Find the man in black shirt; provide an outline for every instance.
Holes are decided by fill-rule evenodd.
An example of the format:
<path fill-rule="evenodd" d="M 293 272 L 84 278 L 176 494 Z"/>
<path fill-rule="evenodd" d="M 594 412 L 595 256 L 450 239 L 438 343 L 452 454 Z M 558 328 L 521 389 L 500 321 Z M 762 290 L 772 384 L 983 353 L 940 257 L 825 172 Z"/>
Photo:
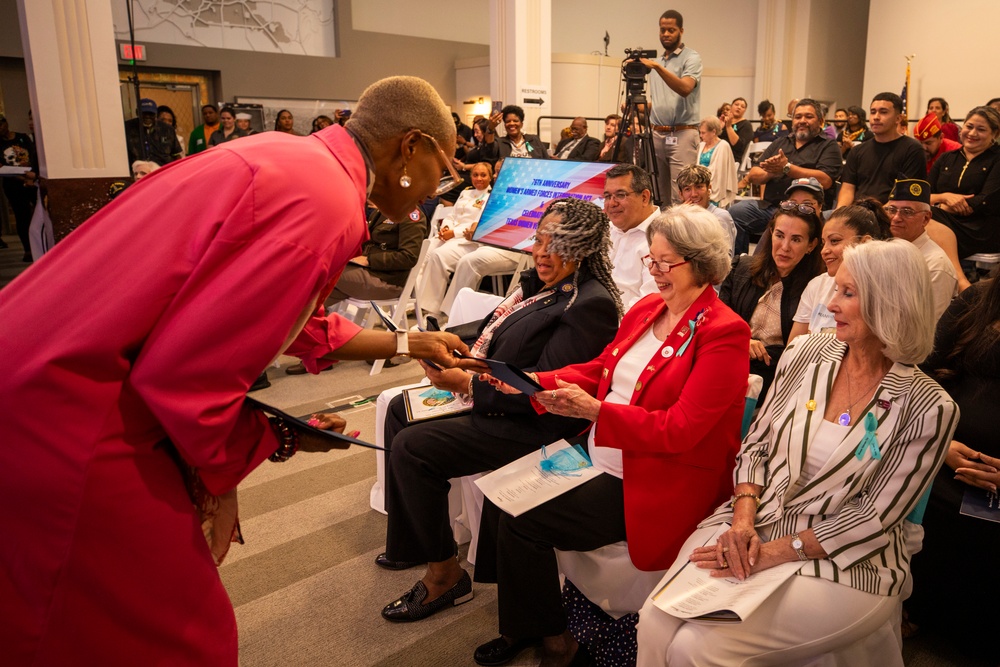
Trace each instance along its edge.
<path fill-rule="evenodd" d="M 826 205 L 832 202 L 831 188 L 840 172 L 842 163 L 841 153 L 837 144 L 821 134 L 823 119 L 819 103 L 809 99 L 804 99 L 796 103 L 792 119 L 793 132 L 772 142 L 762 155 L 760 163 L 747 174 L 746 180 L 756 185 L 766 185 L 763 200 L 745 200 L 735 203 L 730 209 L 737 231 L 735 251 L 737 255 L 748 252 L 750 234 L 759 234 L 764 231 L 786 190 L 794 179 L 815 178 L 826 192 Z"/>
<path fill-rule="evenodd" d="M 24 174 L 0 177 L 4 194 L 14 215 L 17 233 L 22 243 L 24 254 L 23 261 L 31 263 L 32 257 L 30 246 L 29 229 L 37 197 L 37 187 L 35 183 L 38 170 L 35 146 L 30 137 L 26 134 L 11 131 L 6 118 L 0 113 L 0 165 L 25 168 L 31 170 Z M 0 248 L 6 248 L 7 244 L 0 239 Z"/>
<path fill-rule="evenodd" d="M 891 92 L 884 92 L 875 96 L 871 104 L 869 122 L 874 139 L 855 147 L 848 153 L 842 176 L 842 183 L 837 202 L 837 207 L 851 204 L 856 199 L 868 196 L 876 198 L 882 203 L 886 202 L 896 180 L 917 179 L 926 179 L 926 157 L 919 142 L 898 132 L 899 120 L 903 113 L 901 97 Z"/>
<path fill-rule="evenodd" d="M 129 165 L 138 160 L 149 160 L 163 166 L 182 157 L 182 151 L 174 128 L 168 124 L 157 120 L 157 103 L 149 98 L 140 99 L 139 118 L 130 119 L 125 122 L 125 130 Z"/>

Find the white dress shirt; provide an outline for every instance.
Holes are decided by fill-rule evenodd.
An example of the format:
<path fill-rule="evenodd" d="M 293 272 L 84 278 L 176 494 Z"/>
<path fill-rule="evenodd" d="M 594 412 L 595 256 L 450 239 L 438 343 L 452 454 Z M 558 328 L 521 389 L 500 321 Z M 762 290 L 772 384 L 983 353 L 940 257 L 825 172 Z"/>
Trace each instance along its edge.
<path fill-rule="evenodd" d="M 935 322 L 941 317 L 955 295 L 957 288 L 957 277 L 953 265 L 941 248 L 925 232 L 912 242 L 922 253 L 929 269 L 934 300 Z"/>
<path fill-rule="evenodd" d="M 662 212 L 655 206 L 653 212 L 637 226 L 624 233 L 612 223 L 610 233 L 612 244 L 610 257 L 613 267 L 612 276 L 616 284 L 622 291 L 622 301 L 626 311 L 642 297 L 657 292 L 655 281 L 641 261 L 643 257 L 649 254 L 649 247 L 646 237 L 646 230 L 653 219 Z"/>

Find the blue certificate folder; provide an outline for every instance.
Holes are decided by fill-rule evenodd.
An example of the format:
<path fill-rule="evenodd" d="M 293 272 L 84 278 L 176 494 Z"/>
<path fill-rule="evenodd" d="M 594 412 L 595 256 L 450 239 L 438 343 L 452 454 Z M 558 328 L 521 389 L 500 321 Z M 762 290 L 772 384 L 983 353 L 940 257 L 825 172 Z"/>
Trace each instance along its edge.
<path fill-rule="evenodd" d="M 344 449 L 348 448 L 350 444 L 354 444 L 369 448 L 383 450 L 385 449 L 373 444 L 335 431 L 316 428 L 307 423 L 307 418 L 297 418 L 271 405 L 246 395 L 245 402 L 249 405 L 273 416 L 295 423 L 295 427 L 332 440 L 340 441 L 333 447 Z"/>
<path fill-rule="evenodd" d="M 983 489 L 972 487 L 965 490 L 962 503 L 959 512 L 964 515 L 1000 523 L 1000 501 L 997 494 L 993 494 Z"/>
<path fill-rule="evenodd" d="M 530 396 L 544 388 L 520 369 L 509 363 L 497 360 L 473 357 L 455 352 L 455 357 L 467 359 L 474 359 L 488 365 L 492 376 Z"/>

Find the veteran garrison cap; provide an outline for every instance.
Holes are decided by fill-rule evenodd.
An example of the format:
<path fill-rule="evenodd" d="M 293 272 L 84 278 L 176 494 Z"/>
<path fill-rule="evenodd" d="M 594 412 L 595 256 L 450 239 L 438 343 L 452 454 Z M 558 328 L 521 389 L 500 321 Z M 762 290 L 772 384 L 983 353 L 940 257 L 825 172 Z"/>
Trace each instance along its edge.
<path fill-rule="evenodd" d="M 930 205 L 930 185 L 927 181 L 919 179 L 905 179 L 901 180 L 896 180 L 889 197 L 889 201 L 910 201 L 921 202 Z"/>

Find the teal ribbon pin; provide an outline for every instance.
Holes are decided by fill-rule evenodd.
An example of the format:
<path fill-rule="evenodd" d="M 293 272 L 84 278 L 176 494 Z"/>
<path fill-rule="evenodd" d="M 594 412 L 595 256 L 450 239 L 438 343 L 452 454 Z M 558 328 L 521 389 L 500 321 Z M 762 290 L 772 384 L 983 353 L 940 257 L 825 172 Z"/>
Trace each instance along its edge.
<path fill-rule="evenodd" d="M 878 424 L 877 420 L 873 414 L 869 411 L 864 418 L 864 424 L 865 434 L 858 446 L 856 450 L 855 455 L 858 460 L 862 460 L 866 450 L 871 449 L 871 454 L 873 459 L 878 460 L 881 458 L 881 452 L 875 435 Z"/>

